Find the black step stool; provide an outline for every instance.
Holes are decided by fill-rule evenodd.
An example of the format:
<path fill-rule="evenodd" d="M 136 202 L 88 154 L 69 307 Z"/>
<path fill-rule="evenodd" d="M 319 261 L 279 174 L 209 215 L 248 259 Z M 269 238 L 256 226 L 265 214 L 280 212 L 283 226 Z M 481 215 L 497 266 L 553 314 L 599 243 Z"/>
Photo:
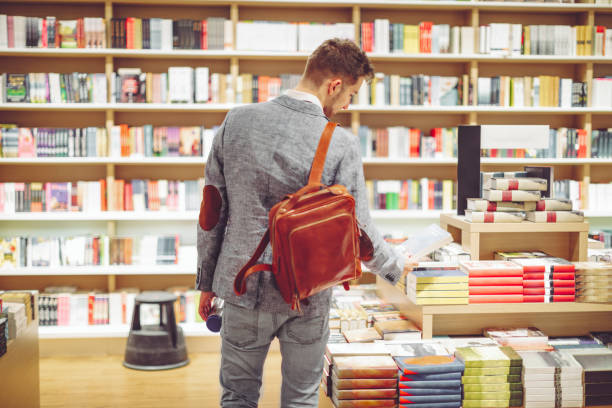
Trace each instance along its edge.
<path fill-rule="evenodd" d="M 129 368 L 141 370 L 161 370 L 181 367 L 189 363 L 184 337 L 181 328 L 177 326 L 175 317 L 173 304 L 177 298 L 175 295 L 162 291 L 145 291 L 135 297 L 135 302 L 131 327 L 128 338 L 123 365 Z M 140 325 L 140 307 L 142 303 L 149 304 L 158 304 L 160 320 L 158 325 Z"/>

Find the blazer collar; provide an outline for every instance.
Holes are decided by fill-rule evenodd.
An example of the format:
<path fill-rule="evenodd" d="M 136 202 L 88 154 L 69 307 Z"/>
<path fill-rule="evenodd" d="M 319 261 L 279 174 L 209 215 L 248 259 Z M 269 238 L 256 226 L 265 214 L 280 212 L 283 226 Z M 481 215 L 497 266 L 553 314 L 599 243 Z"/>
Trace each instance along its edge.
<path fill-rule="evenodd" d="M 271 102 L 276 103 L 283 106 L 293 110 L 299 111 L 307 114 L 319 116 L 323 117 L 329 120 L 324 114 L 319 106 L 315 105 L 312 103 L 301 100 L 285 95 L 281 95 L 271 100 Z"/>

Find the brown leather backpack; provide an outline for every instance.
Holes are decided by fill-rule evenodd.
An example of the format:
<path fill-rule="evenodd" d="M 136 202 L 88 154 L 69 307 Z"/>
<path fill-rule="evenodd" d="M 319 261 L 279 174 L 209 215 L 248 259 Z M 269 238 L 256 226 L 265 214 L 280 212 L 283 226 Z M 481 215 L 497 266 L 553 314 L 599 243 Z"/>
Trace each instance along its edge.
<path fill-rule="evenodd" d="M 272 207 L 269 213 L 269 226 L 252 257 L 243 267 L 234 280 L 234 291 L 238 296 L 246 292 L 246 280 L 251 274 L 265 270 L 274 272 L 277 285 L 285 301 L 294 309 L 300 310 L 300 301 L 314 294 L 341 282 L 348 291 L 348 281 L 361 277 L 360 253 L 363 260 L 371 258 L 373 250 L 372 245 L 364 231 L 359 229 L 355 213 L 355 200 L 343 185 L 325 186 L 320 182 L 327 152 L 336 123 L 329 122 L 324 129 L 316 151 L 307 185 L 284 199 Z M 267 246 L 269 241 L 272 246 L 273 260 L 272 264 L 255 264 Z"/>

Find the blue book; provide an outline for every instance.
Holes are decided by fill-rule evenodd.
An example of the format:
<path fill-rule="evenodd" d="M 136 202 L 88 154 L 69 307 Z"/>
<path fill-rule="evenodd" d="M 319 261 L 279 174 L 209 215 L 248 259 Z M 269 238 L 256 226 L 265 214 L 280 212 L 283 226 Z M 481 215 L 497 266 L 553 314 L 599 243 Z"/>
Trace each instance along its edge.
<path fill-rule="evenodd" d="M 400 370 L 398 375 L 399 381 L 421 381 L 444 380 L 461 380 L 462 372 L 437 373 L 432 374 L 410 375 L 405 374 Z"/>
<path fill-rule="evenodd" d="M 400 381 L 398 384 L 399 389 L 431 388 L 455 388 L 461 386 L 461 380 L 438 380 L 434 381 L 408 381 L 410 382 Z"/>
<path fill-rule="evenodd" d="M 460 403 L 462 397 L 459 393 L 458 395 L 440 395 L 418 396 L 399 396 L 399 404 L 425 403 L 440 402 L 454 402 L 459 401 Z"/>
<path fill-rule="evenodd" d="M 461 395 L 461 387 L 449 388 L 437 388 L 434 387 L 430 388 L 420 388 L 400 389 L 400 396 L 421 396 L 444 395 Z"/>
<path fill-rule="evenodd" d="M 408 403 L 404 404 L 400 403 L 399 407 L 402 408 L 461 408 L 461 402 L 438 402 L 436 403 Z"/>
<path fill-rule="evenodd" d="M 464 368 L 464 364 L 455 358 L 450 351 L 440 344 L 432 343 L 407 343 L 399 345 L 400 350 L 392 350 L 391 354 L 393 355 L 397 365 L 401 372 L 406 375 L 425 375 L 430 374 L 463 372 Z"/>

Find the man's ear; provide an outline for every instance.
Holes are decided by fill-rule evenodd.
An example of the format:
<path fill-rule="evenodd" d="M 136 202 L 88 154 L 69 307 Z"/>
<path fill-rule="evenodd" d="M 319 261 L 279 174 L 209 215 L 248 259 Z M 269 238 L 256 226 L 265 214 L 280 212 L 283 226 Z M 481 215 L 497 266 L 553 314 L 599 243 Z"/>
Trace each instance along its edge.
<path fill-rule="evenodd" d="M 341 89 L 342 85 L 342 79 L 338 78 L 333 78 L 328 84 L 328 95 L 331 95 L 339 93 Z"/>

